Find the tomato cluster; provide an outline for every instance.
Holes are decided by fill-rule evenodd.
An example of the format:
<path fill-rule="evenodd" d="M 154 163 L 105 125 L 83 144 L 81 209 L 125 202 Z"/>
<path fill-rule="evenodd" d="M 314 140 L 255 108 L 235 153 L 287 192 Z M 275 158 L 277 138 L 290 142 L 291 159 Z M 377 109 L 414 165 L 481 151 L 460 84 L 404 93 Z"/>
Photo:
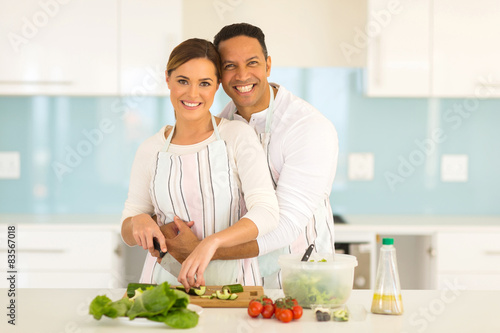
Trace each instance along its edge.
<path fill-rule="evenodd" d="M 301 318 L 303 313 L 303 308 L 298 304 L 296 300 L 290 297 L 282 298 L 277 299 L 274 303 L 272 299 L 271 299 L 266 296 L 262 296 L 261 298 L 250 301 L 247 311 L 250 316 L 254 318 L 258 317 L 260 314 L 264 318 L 268 319 L 273 317 L 273 315 L 279 320 L 286 323 L 290 322 L 294 319 L 296 320 Z"/>

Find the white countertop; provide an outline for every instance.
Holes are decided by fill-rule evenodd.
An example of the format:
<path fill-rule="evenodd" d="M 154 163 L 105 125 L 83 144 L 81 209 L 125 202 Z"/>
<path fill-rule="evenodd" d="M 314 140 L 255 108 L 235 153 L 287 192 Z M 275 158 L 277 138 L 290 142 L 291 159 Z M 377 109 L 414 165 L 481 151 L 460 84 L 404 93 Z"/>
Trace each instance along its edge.
<path fill-rule="evenodd" d="M 374 232 L 380 234 L 424 235 L 429 235 L 440 231 L 455 232 L 500 232 L 500 216 L 472 215 L 468 216 L 464 215 L 455 216 L 451 215 L 345 215 L 343 217 L 346 222 L 345 224 L 335 224 L 335 231 L 357 231 Z"/>
<path fill-rule="evenodd" d="M 367 333 L 371 332 L 390 333 L 394 332 L 461 333 L 477 332 L 486 333 L 500 332 L 500 321 L 497 316 L 500 311 L 500 291 L 425 290 L 415 291 L 411 290 L 403 291 L 404 314 L 400 316 L 374 315 L 368 312 L 365 319 L 360 321 L 338 322 L 317 322 L 312 310 L 306 310 L 300 320 L 285 324 L 273 319 L 251 319 L 244 308 L 229 309 L 211 308 L 203 309 L 197 327 L 189 330 L 174 330 L 155 323 L 150 327 L 107 318 L 96 321 L 88 313 L 88 305 L 95 296 L 105 294 L 113 300 L 120 298 L 124 293 L 124 289 L 101 290 L 89 289 L 18 289 L 16 301 L 16 327 L 7 324 L 6 307 L 9 301 L 6 289 L 0 289 L 0 303 L 4 309 L 0 325 L 0 332 L 26 332 L 49 333 L 76 332 L 81 333 L 144 332 L 166 330 L 173 332 L 226 332 L 230 333 L 245 332 L 346 332 Z M 368 311 L 371 304 L 372 290 L 354 290 L 347 304 L 353 307 L 363 307 Z M 276 290 L 266 290 L 266 293 L 275 297 L 281 293 Z"/>

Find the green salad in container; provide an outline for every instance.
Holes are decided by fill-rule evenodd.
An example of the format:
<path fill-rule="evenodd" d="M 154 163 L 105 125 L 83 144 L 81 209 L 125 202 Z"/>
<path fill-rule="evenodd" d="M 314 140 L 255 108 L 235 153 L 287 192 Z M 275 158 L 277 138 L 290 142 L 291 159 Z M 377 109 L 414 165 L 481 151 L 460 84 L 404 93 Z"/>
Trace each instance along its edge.
<path fill-rule="evenodd" d="M 286 296 L 290 296 L 296 299 L 300 306 L 309 307 L 313 304 L 321 304 L 333 306 L 339 306 L 345 303 L 351 294 L 353 283 L 354 269 L 357 264 L 356 257 L 349 255 L 333 254 L 315 254 L 316 259 L 308 262 L 300 262 L 301 255 L 292 254 L 280 256 L 279 263 L 282 270 L 282 276 L 283 290 Z"/>

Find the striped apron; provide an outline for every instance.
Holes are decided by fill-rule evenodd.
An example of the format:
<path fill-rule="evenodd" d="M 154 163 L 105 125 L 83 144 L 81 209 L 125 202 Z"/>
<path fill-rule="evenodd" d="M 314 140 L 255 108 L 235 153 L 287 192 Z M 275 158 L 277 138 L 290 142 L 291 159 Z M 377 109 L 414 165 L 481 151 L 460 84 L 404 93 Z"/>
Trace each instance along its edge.
<path fill-rule="evenodd" d="M 307 248 L 310 244 L 315 244 L 314 251 L 321 253 L 334 253 L 334 224 L 333 215 L 328 196 L 320 201 L 311 219 L 307 224 L 305 230 L 290 245 L 258 257 L 260 273 L 263 279 L 263 286 L 270 289 L 281 288 L 281 274 L 278 263 L 278 259 L 281 254 L 298 253 L 304 253 Z M 266 156 L 270 173 L 272 177 L 274 188 L 278 187 L 279 174 L 270 157 L 269 148 L 271 137 L 271 130 L 274 108 L 274 93 L 271 85 L 269 85 L 270 91 L 270 101 L 266 116 L 265 132 L 258 134 Z M 229 120 L 233 120 L 236 110 L 236 106 L 228 115 Z"/>
<path fill-rule="evenodd" d="M 198 238 L 202 239 L 210 235 L 225 229 L 237 222 L 246 212 L 245 205 L 234 164 L 229 160 L 225 141 L 221 139 L 214 116 L 212 122 L 216 139 L 196 153 L 177 155 L 167 152 L 175 129 L 173 128 L 162 150 L 158 153 L 150 188 L 150 192 L 159 227 L 174 220 L 174 215 L 185 221 L 194 221 L 195 223 L 191 229 Z M 240 283 L 244 285 L 261 285 L 261 281 L 257 258 L 237 260 L 215 260 L 211 261 L 204 273 L 206 285 L 222 285 L 236 283 Z M 168 261 L 167 270 L 157 263 L 156 258 L 148 252 L 141 277 L 141 283 L 161 283 L 166 281 L 172 284 L 178 284 L 177 277 L 181 268 L 181 264 L 167 253 L 163 259 Z"/>

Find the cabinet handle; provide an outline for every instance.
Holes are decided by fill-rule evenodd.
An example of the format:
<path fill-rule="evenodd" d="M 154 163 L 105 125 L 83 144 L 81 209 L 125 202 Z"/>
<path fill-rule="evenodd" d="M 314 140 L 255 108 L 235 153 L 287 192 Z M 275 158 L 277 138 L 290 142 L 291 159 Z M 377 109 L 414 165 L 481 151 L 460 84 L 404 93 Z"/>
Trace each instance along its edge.
<path fill-rule="evenodd" d="M 121 257 L 123 253 L 122 248 L 120 245 L 117 245 L 114 251 L 115 254 L 119 257 Z"/>
<path fill-rule="evenodd" d="M 496 250 L 491 251 L 487 250 L 485 252 L 484 250 L 484 255 L 491 256 L 500 256 L 500 250 L 494 251 Z"/>
<path fill-rule="evenodd" d="M 15 251 L 22 253 L 63 253 L 67 251 L 66 249 L 18 249 Z M 0 252 L 7 252 L 8 249 L 0 249 Z"/>
<path fill-rule="evenodd" d="M 483 86 L 488 87 L 500 87 L 500 82 L 498 83 L 481 83 Z"/>
<path fill-rule="evenodd" d="M 374 51 L 372 52 L 375 54 L 374 58 L 375 58 L 374 62 L 375 64 L 374 69 L 375 67 L 374 76 L 374 82 L 376 86 L 380 86 L 381 85 L 382 77 L 381 79 L 382 67 L 381 52 L 381 48 L 380 43 L 381 45 L 381 39 L 380 34 L 373 39 L 373 45 L 372 47 Z"/>
<path fill-rule="evenodd" d="M 68 81 L 14 81 L 0 80 L 0 84 L 5 85 L 72 85 L 73 83 L 74 82 Z"/>

